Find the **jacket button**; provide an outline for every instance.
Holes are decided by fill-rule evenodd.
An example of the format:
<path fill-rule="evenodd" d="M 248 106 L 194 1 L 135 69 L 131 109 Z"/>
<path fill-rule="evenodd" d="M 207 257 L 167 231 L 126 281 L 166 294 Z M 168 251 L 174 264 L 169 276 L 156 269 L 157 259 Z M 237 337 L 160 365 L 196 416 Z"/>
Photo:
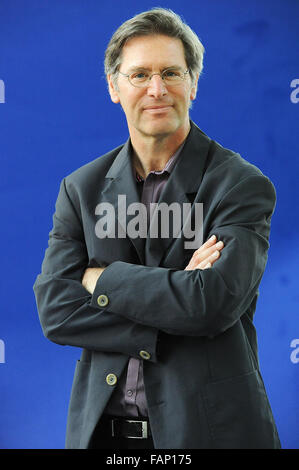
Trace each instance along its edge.
<path fill-rule="evenodd" d="M 115 385 L 117 381 L 117 376 L 114 374 L 111 373 L 106 376 L 106 381 L 108 385 Z"/>
<path fill-rule="evenodd" d="M 139 355 L 140 355 L 142 359 L 149 360 L 151 357 L 150 353 L 146 352 L 148 351 L 141 350 L 139 353 Z"/>
<path fill-rule="evenodd" d="M 97 302 L 100 307 L 106 307 L 104 306 L 108 305 L 109 301 L 107 296 L 105 295 L 99 295 L 97 299 Z"/>

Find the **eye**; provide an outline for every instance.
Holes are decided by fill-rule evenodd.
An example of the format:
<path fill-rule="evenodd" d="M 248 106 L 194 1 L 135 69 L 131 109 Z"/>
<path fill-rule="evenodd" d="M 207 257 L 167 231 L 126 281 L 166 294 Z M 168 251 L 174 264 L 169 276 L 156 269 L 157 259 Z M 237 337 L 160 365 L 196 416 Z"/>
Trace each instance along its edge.
<path fill-rule="evenodd" d="M 169 70 L 165 70 L 163 73 L 163 75 L 167 78 L 175 78 L 180 77 L 181 74 L 179 70 L 173 69 Z"/>
<path fill-rule="evenodd" d="M 165 71 L 164 74 L 165 76 L 170 77 L 175 76 L 175 72 L 171 71 Z"/>
<path fill-rule="evenodd" d="M 149 75 L 145 72 L 139 71 L 140 72 L 136 72 L 130 75 L 130 79 L 137 81 L 142 81 L 147 79 Z"/>

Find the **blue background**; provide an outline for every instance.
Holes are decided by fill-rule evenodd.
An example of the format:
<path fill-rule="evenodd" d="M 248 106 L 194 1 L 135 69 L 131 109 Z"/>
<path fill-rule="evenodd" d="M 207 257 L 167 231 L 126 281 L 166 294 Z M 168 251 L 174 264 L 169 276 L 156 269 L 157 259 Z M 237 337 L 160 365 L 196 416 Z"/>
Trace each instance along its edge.
<path fill-rule="evenodd" d="M 298 402 L 299 364 L 291 361 L 291 341 L 299 337 L 298 310 L 298 206 L 299 104 L 290 102 L 291 81 L 299 77 L 299 2 L 295 0 L 194 0 L 144 1 L 128 0 L 111 2 L 96 0 L 0 0 L 0 78 L 5 82 L 5 103 L 0 105 L 0 148 L 1 168 L 0 189 L 1 303 L 0 338 L 5 342 L 5 363 L 0 363 L 0 448 L 63 448 L 68 403 L 75 363 L 81 353 L 75 348 L 59 346 L 45 339 L 40 328 L 32 286 L 40 269 L 47 243 L 60 182 L 65 175 L 127 140 L 127 126 L 121 109 L 110 101 L 103 72 L 104 51 L 113 32 L 122 22 L 135 14 L 158 5 L 172 9 L 181 15 L 200 37 L 206 49 L 203 75 L 200 80 L 197 98 L 190 116 L 210 137 L 239 153 L 262 170 L 275 184 L 278 198 L 276 210 L 272 220 L 271 245 L 268 264 L 261 286 L 255 322 L 258 333 L 261 368 L 281 439 L 284 448 L 299 448 L 299 407 Z"/>

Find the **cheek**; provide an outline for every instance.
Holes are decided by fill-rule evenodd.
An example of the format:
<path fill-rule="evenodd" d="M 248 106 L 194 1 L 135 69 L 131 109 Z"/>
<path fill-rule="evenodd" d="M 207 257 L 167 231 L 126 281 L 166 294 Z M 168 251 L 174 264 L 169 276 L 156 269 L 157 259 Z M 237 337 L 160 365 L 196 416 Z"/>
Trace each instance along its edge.
<path fill-rule="evenodd" d="M 173 93 L 174 98 L 178 101 L 182 103 L 187 102 L 189 101 L 192 91 L 192 89 L 190 85 L 186 83 L 185 83 L 183 87 L 181 87 L 177 90 L 175 90 L 175 93 Z"/>
<path fill-rule="evenodd" d="M 127 95 L 125 99 L 121 99 L 121 104 L 125 112 L 132 115 L 141 111 L 142 107 L 140 102 L 141 98 L 140 96 L 136 96 L 136 94 L 130 94 L 132 95 Z"/>
<path fill-rule="evenodd" d="M 190 90 L 184 90 L 184 92 L 180 93 L 177 97 L 177 101 L 179 105 L 179 107 L 184 108 L 184 109 L 189 107 L 190 98 L 191 92 L 190 94 Z"/>

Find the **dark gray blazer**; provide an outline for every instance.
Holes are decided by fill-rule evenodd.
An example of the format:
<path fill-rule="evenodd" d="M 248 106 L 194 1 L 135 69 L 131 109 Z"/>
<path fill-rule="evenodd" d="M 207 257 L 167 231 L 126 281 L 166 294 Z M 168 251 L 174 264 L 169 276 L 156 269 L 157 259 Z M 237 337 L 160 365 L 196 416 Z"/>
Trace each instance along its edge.
<path fill-rule="evenodd" d="M 40 320 L 45 336 L 56 343 L 83 348 L 81 359 L 77 362 L 69 408 L 66 448 L 88 448 L 95 427 L 130 357 L 140 357 L 140 351 L 147 351 L 149 359 L 144 359 L 144 377 L 149 415 L 155 447 L 160 449 L 261 448 L 280 448 L 279 439 L 259 368 L 256 333 L 253 321 L 259 286 L 266 264 L 271 217 L 275 206 L 275 190 L 269 179 L 257 168 L 211 139 L 191 121 L 191 130 L 177 164 L 172 172 L 159 202 L 199 202 L 203 203 L 203 241 L 215 234 L 225 245 L 220 258 L 212 269 L 188 271 L 184 270 L 194 251 L 184 247 L 184 237 L 99 239 L 95 233 L 95 225 L 99 218 L 95 213 L 97 203 L 107 201 L 117 207 L 118 194 L 126 195 L 128 204 L 139 201 L 129 156 L 129 142 L 75 171 L 62 181 L 53 219 L 54 223 L 42 267 L 34 286 Z M 87 266 L 108 266 L 98 281 L 93 295 L 89 294 L 81 284 L 82 275 Z M 106 380 L 110 373 L 115 380 Z"/>

